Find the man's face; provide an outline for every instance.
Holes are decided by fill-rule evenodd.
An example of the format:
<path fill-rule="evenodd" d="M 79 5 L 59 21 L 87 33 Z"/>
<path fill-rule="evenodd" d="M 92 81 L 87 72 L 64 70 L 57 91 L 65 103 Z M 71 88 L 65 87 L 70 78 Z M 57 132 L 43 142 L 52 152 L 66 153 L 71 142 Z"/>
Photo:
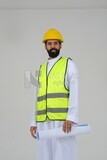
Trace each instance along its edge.
<path fill-rule="evenodd" d="M 49 55 L 49 57 L 54 58 L 58 56 L 61 48 L 61 43 L 57 40 L 48 40 L 45 45 L 45 49 L 46 49 Z"/>

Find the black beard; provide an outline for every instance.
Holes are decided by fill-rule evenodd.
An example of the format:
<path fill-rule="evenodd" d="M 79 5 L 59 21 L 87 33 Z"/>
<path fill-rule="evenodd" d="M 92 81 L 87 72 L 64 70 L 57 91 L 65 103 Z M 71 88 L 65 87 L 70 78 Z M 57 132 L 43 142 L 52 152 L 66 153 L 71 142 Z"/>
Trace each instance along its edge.
<path fill-rule="evenodd" d="M 53 49 L 47 50 L 49 57 L 54 58 L 58 56 L 60 52 L 60 48 L 59 50 L 55 48 L 51 48 Z"/>

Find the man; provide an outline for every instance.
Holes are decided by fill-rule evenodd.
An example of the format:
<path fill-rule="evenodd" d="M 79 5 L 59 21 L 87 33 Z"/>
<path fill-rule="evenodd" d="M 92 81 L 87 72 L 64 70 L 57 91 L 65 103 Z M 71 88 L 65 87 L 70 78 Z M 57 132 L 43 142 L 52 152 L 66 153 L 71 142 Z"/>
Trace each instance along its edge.
<path fill-rule="evenodd" d="M 48 62 L 40 66 L 38 82 L 40 86 L 38 90 L 36 104 L 36 108 L 34 112 L 33 122 L 31 125 L 30 130 L 31 134 L 35 139 L 36 137 L 35 136 L 36 132 L 42 130 L 46 130 L 61 127 L 62 125 L 62 130 L 67 133 L 72 132 L 72 126 L 78 123 L 78 76 L 77 78 L 78 72 L 75 63 L 69 58 L 65 58 L 60 56 L 60 50 L 62 46 L 63 38 L 61 34 L 58 30 L 54 29 L 49 29 L 45 34 L 43 38 L 43 43 L 45 44 L 45 48 L 49 55 Z M 38 153 L 38 160 L 77 160 L 76 142 L 75 137 L 74 135 L 73 137 L 59 138 L 47 140 L 39 141 L 38 142 L 37 146 L 39 150 Z"/>

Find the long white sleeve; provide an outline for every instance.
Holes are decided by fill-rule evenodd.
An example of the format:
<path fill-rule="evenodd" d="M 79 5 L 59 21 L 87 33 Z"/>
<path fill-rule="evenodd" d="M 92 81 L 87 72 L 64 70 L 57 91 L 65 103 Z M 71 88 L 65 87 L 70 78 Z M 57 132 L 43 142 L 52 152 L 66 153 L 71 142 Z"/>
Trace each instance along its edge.
<path fill-rule="evenodd" d="M 36 107 L 35 107 L 37 103 L 37 99 L 38 87 L 33 86 L 33 90 L 34 94 L 33 103 L 34 104 L 32 108 L 32 115 L 30 123 L 30 126 L 36 126 L 36 122 L 35 118 L 36 114 Z"/>
<path fill-rule="evenodd" d="M 68 63 L 67 71 L 66 75 L 65 84 L 67 88 L 68 88 L 70 92 L 69 99 L 68 107 L 67 120 L 70 120 L 74 122 L 74 123 L 78 123 L 78 71 L 75 63 L 71 60 L 69 60 Z"/>

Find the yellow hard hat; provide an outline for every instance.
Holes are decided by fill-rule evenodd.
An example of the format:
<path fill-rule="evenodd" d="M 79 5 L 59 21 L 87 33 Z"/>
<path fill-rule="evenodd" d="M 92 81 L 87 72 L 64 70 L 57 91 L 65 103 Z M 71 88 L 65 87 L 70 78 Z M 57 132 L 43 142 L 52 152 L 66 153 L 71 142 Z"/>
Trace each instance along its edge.
<path fill-rule="evenodd" d="M 54 29 L 49 29 L 45 34 L 43 38 L 43 41 L 41 42 L 45 43 L 47 40 L 56 39 L 62 42 L 63 42 L 63 38 L 61 34 L 58 30 Z"/>

